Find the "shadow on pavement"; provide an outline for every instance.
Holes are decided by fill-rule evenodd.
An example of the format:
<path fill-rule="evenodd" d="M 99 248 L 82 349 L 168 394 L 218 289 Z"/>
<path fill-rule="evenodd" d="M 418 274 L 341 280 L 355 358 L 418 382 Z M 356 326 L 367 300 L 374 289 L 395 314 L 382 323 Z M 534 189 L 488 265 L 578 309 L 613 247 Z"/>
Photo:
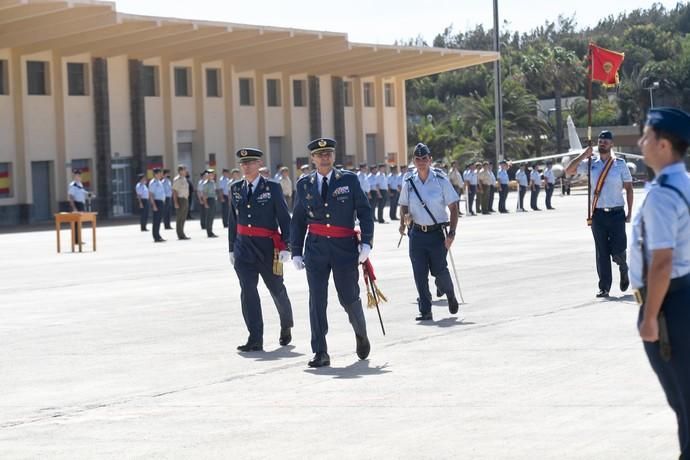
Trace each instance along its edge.
<path fill-rule="evenodd" d="M 238 352 L 238 355 L 244 358 L 254 359 L 257 361 L 274 361 L 282 359 L 296 358 L 305 355 L 301 353 L 294 352 L 295 346 L 289 345 L 290 346 L 280 347 L 272 351 L 256 352 L 252 352 L 246 353 Z"/>
<path fill-rule="evenodd" d="M 326 367 L 310 369 L 305 369 L 305 372 L 309 374 L 327 376 L 331 376 L 336 379 L 354 379 L 372 375 L 381 375 L 391 372 L 386 364 L 379 366 L 370 367 L 369 360 L 358 360 L 358 361 L 342 368 L 336 367 Z"/>
<path fill-rule="evenodd" d="M 456 317 L 449 317 L 451 318 L 446 318 L 436 321 L 420 321 L 419 324 L 423 326 L 432 326 L 445 328 L 448 327 L 473 325 L 477 323 L 467 321 L 463 321 L 463 320 Z"/>
<path fill-rule="evenodd" d="M 609 301 L 622 302 L 634 302 L 635 300 L 634 295 L 630 294 L 628 294 L 618 297 L 612 297 L 612 296 L 608 298 Z"/>

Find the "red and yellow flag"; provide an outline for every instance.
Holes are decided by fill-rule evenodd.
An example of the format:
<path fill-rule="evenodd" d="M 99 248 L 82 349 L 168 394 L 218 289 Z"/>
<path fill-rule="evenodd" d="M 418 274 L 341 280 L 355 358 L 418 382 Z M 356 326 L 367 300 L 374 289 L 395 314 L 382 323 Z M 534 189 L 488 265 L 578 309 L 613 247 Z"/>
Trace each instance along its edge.
<path fill-rule="evenodd" d="M 590 76 L 592 81 L 601 81 L 605 87 L 615 86 L 619 83 L 618 71 L 624 59 L 624 53 L 621 53 L 602 48 L 590 43 L 589 46 L 591 60 L 590 64 L 591 72 Z"/>

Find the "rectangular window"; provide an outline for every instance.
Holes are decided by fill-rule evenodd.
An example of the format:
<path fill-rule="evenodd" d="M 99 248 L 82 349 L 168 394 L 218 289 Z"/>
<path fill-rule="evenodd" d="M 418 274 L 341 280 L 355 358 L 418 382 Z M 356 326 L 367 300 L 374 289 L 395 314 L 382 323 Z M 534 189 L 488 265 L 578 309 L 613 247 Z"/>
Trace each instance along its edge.
<path fill-rule="evenodd" d="M 254 99 L 253 78 L 239 78 L 240 98 L 240 106 L 254 106 Z"/>
<path fill-rule="evenodd" d="M 352 82 L 350 81 L 344 81 L 343 84 L 343 96 L 344 106 L 347 107 L 352 107 L 353 103 Z"/>
<path fill-rule="evenodd" d="M 12 181 L 12 164 L 6 162 L 4 163 L 0 162 L 0 198 L 9 198 L 13 196 Z"/>
<path fill-rule="evenodd" d="M 159 97 L 159 70 L 158 66 L 144 65 L 142 68 L 142 76 L 143 96 L 148 97 Z"/>
<path fill-rule="evenodd" d="M 87 95 L 87 65 L 84 63 L 67 63 L 68 85 L 68 95 L 73 96 L 80 96 Z"/>
<path fill-rule="evenodd" d="M 191 87 L 190 68 L 188 67 L 174 67 L 174 74 L 175 96 L 180 97 L 188 97 L 192 95 Z"/>
<path fill-rule="evenodd" d="M 385 106 L 388 107 L 394 107 L 395 105 L 395 101 L 394 88 L 392 83 L 385 83 L 384 87 L 385 101 Z"/>
<path fill-rule="evenodd" d="M 363 85 L 363 101 L 365 107 L 374 107 L 375 103 L 374 104 L 374 99 L 373 84 L 370 82 L 365 82 Z"/>
<path fill-rule="evenodd" d="M 0 60 L 0 95 L 9 95 L 9 82 L 8 77 L 9 79 L 8 68 L 8 60 Z"/>
<path fill-rule="evenodd" d="M 293 105 L 296 107 L 302 107 L 306 106 L 306 95 L 305 91 L 306 85 L 306 80 L 293 80 Z"/>
<path fill-rule="evenodd" d="M 280 79 L 267 79 L 267 105 L 270 107 L 281 107 Z"/>
<path fill-rule="evenodd" d="M 220 69 L 214 68 L 207 68 L 206 71 L 206 87 L 207 97 L 221 97 L 220 78 Z"/>
<path fill-rule="evenodd" d="M 27 61 L 27 79 L 28 95 L 49 95 L 48 86 L 49 77 L 48 74 L 48 62 L 40 61 Z"/>

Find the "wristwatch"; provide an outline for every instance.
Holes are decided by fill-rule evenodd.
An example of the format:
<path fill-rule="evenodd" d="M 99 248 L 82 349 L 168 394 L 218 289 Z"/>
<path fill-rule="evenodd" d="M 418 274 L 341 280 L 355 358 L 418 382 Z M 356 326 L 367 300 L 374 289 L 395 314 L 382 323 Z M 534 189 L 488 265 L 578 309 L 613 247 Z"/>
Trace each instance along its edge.
<path fill-rule="evenodd" d="M 456 233 L 455 230 L 451 230 L 449 231 L 448 232 L 448 236 L 451 237 L 455 237 Z"/>

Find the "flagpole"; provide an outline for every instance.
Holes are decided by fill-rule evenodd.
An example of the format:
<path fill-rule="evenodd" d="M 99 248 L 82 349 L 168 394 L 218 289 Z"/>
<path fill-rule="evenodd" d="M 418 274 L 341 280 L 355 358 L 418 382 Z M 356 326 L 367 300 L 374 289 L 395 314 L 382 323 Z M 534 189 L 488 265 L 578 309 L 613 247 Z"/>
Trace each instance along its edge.
<path fill-rule="evenodd" d="M 588 49 L 589 57 L 590 72 L 588 86 L 588 126 L 587 130 L 588 148 L 592 148 L 592 90 L 594 66 L 591 42 Z M 587 183 L 588 197 L 587 220 L 587 225 L 592 226 L 591 201 L 591 182 L 592 160 L 592 156 L 588 160 L 588 168 Z"/>

